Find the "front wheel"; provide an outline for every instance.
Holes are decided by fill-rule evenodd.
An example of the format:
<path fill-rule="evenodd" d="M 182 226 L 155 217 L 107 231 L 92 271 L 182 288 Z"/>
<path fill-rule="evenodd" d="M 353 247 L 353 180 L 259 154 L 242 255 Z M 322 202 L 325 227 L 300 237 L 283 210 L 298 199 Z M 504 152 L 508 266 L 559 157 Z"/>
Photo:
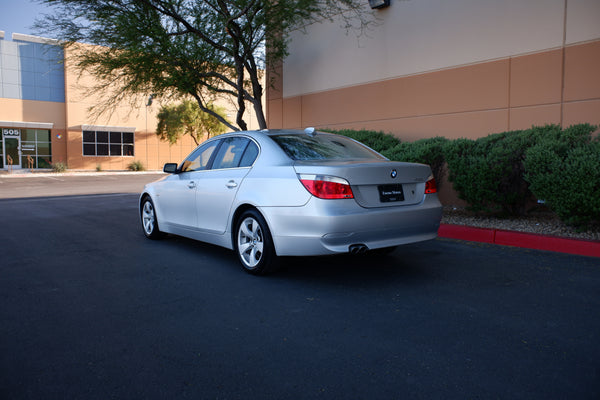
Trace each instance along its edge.
<path fill-rule="evenodd" d="M 159 229 L 154 205 L 150 197 L 145 197 L 142 202 L 141 211 L 141 218 L 142 226 L 145 236 L 151 239 L 158 239 L 164 235 Z"/>
<path fill-rule="evenodd" d="M 261 214 L 254 210 L 248 210 L 241 215 L 236 226 L 236 231 L 235 250 L 242 265 L 247 272 L 256 275 L 263 275 L 274 270 L 276 266 L 277 257 L 274 248 L 273 242 L 267 224 Z"/>

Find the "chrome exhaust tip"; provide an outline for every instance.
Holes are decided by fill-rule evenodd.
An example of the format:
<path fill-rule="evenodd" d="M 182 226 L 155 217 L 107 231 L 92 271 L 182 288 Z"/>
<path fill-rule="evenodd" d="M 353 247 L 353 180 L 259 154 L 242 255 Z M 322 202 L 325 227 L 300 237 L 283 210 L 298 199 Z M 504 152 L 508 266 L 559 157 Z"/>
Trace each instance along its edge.
<path fill-rule="evenodd" d="M 362 244 L 354 244 L 349 246 L 349 253 L 353 255 L 365 254 L 368 249 L 368 247 L 366 245 Z"/>

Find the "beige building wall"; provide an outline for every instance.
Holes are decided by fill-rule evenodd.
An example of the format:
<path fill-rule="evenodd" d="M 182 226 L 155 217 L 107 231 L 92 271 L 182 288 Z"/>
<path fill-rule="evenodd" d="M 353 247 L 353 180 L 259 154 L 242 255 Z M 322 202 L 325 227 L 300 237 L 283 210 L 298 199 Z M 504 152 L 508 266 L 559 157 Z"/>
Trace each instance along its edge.
<path fill-rule="evenodd" d="M 429 0 L 392 0 L 390 7 L 375 12 L 380 24 L 366 37 L 355 38 L 339 28 L 339 22 L 318 24 L 307 28 L 307 34 L 298 32 L 292 36 L 290 55 L 272 76 L 277 80 L 267 96 L 269 128 L 300 128 L 308 126 L 383 130 L 409 141 L 425 137 L 479 137 L 492 133 L 551 123 L 567 125 L 582 122 L 600 124 L 600 8 L 598 0 L 455 0 L 444 2 Z"/>
<path fill-rule="evenodd" d="M 178 162 L 195 147 L 191 138 L 185 137 L 178 143 L 173 145 L 160 141 L 154 132 L 157 124 L 156 114 L 160 108 L 160 103 L 154 101 L 151 106 L 146 106 L 148 99 L 141 96 L 137 99 L 130 99 L 107 112 L 99 115 L 90 108 L 102 102 L 103 97 L 90 91 L 96 84 L 95 79 L 87 74 L 81 74 L 69 62 L 69 54 L 67 52 L 65 66 L 65 90 L 67 130 L 67 162 L 70 169 L 95 169 L 99 167 L 103 170 L 125 170 L 132 161 L 141 161 L 145 168 L 152 170 L 162 169 L 162 165 L 167 162 Z M 134 132 L 134 157 L 120 156 L 83 156 L 83 131 L 93 129 Z"/>
<path fill-rule="evenodd" d="M 30 128 L 36 127 L 36 124 L 52 124 L 51 142 L 53 157 L 56 161 L 66 161 L 67 147 L 65 137 L 66 131 L 65 108 L 64 103 L 23 100 L 4 98 L 0 98 L 0 121 L 3 121 L 3 127 Z"/>
<path fill-rule="evenodd" d="M 44 164 L 33 168 L 47 168 L 50 163 L 64 162 L 71 170 L 125 170 L 134 161 L 140 161 L 146 169 L 160 170 L 166 162 L 179 162 L 197 146 L 192 138 L 185 135 L 174 146 L 156 137 L 157 115 L 162 105 L 158 97 L 149 106 L 147 96 L 126 99 L 108 112 L 100 114 L 90 109 L 103 101 L 102 94 L 92 89 L 97 85 L 95 79 L 88 74 L 80 74 L 71 61 L 72 50 L 65 50 L 65 55 L 55 40 L 14 33 L 11 41 L 4 37 L 4 32 L 0 30 L 0 129 L 17 129 L 19 157 L 10 166 L 3 160 L 8 153 L 3 149 L 4 131 L 0 132 L 0 169 L 26 168 L 25 155 L 30 155 L 31 140 L 25 144 L 29 149 L 24 151 L 22 130 L 35 129 L 49 132 L 51 139 L 51 154 L 41 153 L 40 157 L 44 159 Z M 125 132 L 129 135 L 133 134 L 133 155 L 94 156 L 84 155 L 83 131 Z M 225 108 L 229 121 L 235 121 L 237 109 L 235 99 L 222 97 L 214 103 Z M 257 119 L 251 106 L 247 103 L 246 120 L 250 129 L 258 129 Z M 130 143 L 123 146 L 124 151 L 130 152 Z M 10 137 L 11 145 L 15 142 L 15 137 Z M 93 46 L 84 46 L 88 51 Z"/>
<path fill-rule="evenodd" d="M 101 114 L 89 109 L 104 99 L 90 90 L 96 83 L 92 76 L 80 73 L 70 65 L 68 52 L 66 56 L 65 78 L 67 137 L 68 166 L 72 169 L 95 169 L 98 165 L 104 170 L 124 170 L 133 161 L 141 161 L 146 169 L 155 170 L 162 170 L 163 165 L 168 162 L 180 162 L 197 146 L 191 137 L 184 135 L 177 143 L 172 145 L 165 141 L 161 141 L 155 133 L 158 121 L 157 115 L 162 105 L 160 99 L 154 99 L 148 107 L 148 98 L 144 96 L 128 99 L 110 112 Z M 135 155 L 131 157 L 102 157 L 82 156 L 83 134 L 84 127 L 117 131 L 122 130 L 133 131 L 135 140 Z M 214 102 L 218 105 L 224 107 L 227 111 L 227 118 L 231 121 L 235 121 L 236 109 L 234 100 L 223 98 Z M 250 104 L 248 104 L 246 120 L 250 129 L 258 129 L 258 123 Z"/>

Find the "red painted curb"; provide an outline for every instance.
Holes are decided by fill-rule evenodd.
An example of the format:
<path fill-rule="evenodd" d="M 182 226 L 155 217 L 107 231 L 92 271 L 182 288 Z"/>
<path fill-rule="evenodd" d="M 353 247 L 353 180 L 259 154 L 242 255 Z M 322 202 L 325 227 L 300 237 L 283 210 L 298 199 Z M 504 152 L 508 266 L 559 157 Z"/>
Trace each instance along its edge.
<path fill-rule="evenodd" d="M 510 246 L 533 249 L 596 257 L 600 257 L 600 241 L 591 241 L 576 239 L 571 239 L 552 236 L 484 228 L 478 228 L 460 225 L 442 224 L 438 231 L 438 236 L 448 238 Z"/>
<path fill-rule="evenodd" d="M 490 229 L 470 227 L 469 226 L 457 225 L 441 224 L 438 231 L 438 236 L 469 241 L 489 243 L 494 243 L 494 230 Z"/>

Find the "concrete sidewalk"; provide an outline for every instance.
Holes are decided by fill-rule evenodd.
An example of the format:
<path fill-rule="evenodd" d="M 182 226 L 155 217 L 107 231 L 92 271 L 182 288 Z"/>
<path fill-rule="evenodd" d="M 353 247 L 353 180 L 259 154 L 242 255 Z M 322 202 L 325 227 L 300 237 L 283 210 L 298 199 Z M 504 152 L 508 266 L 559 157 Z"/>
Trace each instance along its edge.
<path fill-rule="evenodd" d="M 134 171 L 128 170 L 99 171 L 85 170 L 68 170 L 64 172 L 54 172 L 51 170 L 43 170 L 41 171 L 37 170 L 33 172 L 27 169 L 18 169 L 10 172 L 5 170 L 0 170 L 0 178 L 35 178 L 52 177 L 75 176 L 96 176 L 119 175 L 132 175 L 155 174 L 163 173 L 163 171 L 155 170 Z"/>

